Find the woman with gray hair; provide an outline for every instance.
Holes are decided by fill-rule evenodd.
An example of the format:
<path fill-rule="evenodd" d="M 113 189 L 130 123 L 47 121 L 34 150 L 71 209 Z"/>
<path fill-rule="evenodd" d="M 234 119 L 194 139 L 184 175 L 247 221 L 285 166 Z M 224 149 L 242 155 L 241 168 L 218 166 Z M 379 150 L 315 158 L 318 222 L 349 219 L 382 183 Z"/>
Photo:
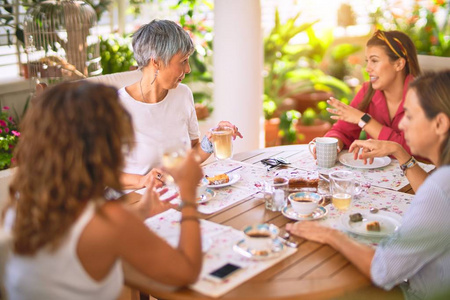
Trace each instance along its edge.
<path fill-rule="evenodd" d="M 167 20 L 154 20 L 139 29 L 133 36 L 133 46 L 135 58 L 142 73 L 142 79 L 135 83 L 119 90 L 119 95 L 122 103 L 133 117 L 133 124 L 136 136 L 136 145 L 132 153 L 126 156 L 126 165 L 122 179 L 122 183 L 125 189 L 134 189 L 147 187 L 152 177 L 158 179 L 159 186 L 163 184 L 162 172 L 154 167 L 159 163 L 159 148 L 169 141 L 182 140 L 190 140 L 191 146 L 199 154 L 203 161 L 209 157 L 212 152 L 211 143 L 206 135 L 200 144 L 200 134 L 191 90 L 181 82 L 190 71 L 189 58 L 195 49 L 189 34 L 174 22 Z M 230 126 L 233 130 L 233 138 L 242 137 L 237 127 L 226 121 L 221 121 L 218 126 Z"/>

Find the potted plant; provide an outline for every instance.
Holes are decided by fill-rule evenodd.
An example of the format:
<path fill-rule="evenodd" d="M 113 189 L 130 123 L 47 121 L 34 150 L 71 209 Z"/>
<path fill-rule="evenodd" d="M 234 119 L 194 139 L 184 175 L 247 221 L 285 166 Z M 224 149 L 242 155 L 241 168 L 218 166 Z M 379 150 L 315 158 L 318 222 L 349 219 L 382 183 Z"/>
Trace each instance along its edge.
<path fill-rule="evenodd" d="M 331 123 L 321 118 L 321 114 L 316 112 L 313 108 L 307 108 L 303 113 L 298 123 L 296 123 L 295 128 L 297 132 L 297 137 L 296 142 L 302 144 L 310 143 L 309 142 L 316 137 L 322 136 L 331 129 Z M 324 102 L 321 102 L 319 106 L 323 106 Z M 326 108 L 326 102 L 325 105 Z"/>

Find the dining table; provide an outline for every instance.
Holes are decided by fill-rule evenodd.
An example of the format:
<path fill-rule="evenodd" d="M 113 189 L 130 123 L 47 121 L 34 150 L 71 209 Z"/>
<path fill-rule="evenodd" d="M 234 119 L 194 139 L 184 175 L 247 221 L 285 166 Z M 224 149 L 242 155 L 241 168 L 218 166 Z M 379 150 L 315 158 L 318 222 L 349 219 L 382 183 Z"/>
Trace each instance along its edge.
<path fill-rule="evenodd" d="M 262 188 L 264 180 L 278 176 L 295 176 L 296 172 L 317 172 L 326 176 L 333 170 L 346 169 L 352 170 L 365 189 L 352 203 L 352 208 L 367 209 L 374 207 L 401 216 L 407 208 L 413 197 L 414 192 L 401 172 L 397 161 L 393 159 L 378 168 L 347 166 L 338 161 L 334 167 L 329 169 L 319 168 L 308 149 L 308 145 L 290 145 L 272 147 L 237 153 L 229 160 L 222 161 L 211 159 L 203 164 L 204 174 L 228 171 L 231 179 L 233 174 L 241 174 L 235 184 L 214 190 L 214 199 L 204 204 L 199 204 L 199 217 L 209 224 L 218 224 L 240 232 L 246 225 L 264 223 L 273 224 L 280 228 L 280 236 L 283 236 L 285 225 L 297 220 L 288 217 L 281 211 L 273 211 L 266 209 Z M 268 264 L 265 268 L 255 271 L 253 275 L 224 293 L 220 294 L 209 294 L 201 292 L 193 286 L 176 289 L 161 285 L 147 278 L 130 266 L 125 264 L 125 285 L 159 299 L 339 299 L 403 299 L 399 288 L 387 292 L 377 287 L 346 258 L 330 246 L 296 237 L 289 237 L 299 245 L 286 256 L 271 263 L 266 260 L 260 262 Z M 344 212 L 335 209 L 332 204 L 327 204 L 325 216 L 314 221 L 346 232 L 357 240 L 374 247 L 379 243 L 380 238 L 365 237 L 344 230 L 340 221 Z M 275 157 L 288 161 L 289 165 L 276 167 L 271 169 L 261 163 L 261 160 Z M 131 205 L 140 200 L 141 194 L 132 191 L 125 199 Z M 425 170 L 430 171 L 435 166 L 422 164 Z M 206 252 L 204 266 L 208 264 L 208 256 Z M 253 263 L 258 266 L 259 261 Z"/>

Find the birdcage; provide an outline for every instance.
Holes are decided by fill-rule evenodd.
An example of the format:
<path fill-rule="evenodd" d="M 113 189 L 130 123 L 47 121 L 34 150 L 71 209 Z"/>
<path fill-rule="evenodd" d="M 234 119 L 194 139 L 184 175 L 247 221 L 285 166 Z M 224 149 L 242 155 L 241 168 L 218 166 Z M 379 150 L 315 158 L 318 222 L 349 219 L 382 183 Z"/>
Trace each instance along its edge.
<path fill-rule="evenodd" d="M 80 79 L 101 74 L 102 70 L 101 66 L 99 48 L 100 43 L 98 33 L 96 12 L 88 3 L 82 1 L 64 0 L 49 0 L 37 4 L 28 10 L 24 23 L 24 28 L 29 76 L 33 83 L 42 83 L 51 84 L 63 81 Z"/>

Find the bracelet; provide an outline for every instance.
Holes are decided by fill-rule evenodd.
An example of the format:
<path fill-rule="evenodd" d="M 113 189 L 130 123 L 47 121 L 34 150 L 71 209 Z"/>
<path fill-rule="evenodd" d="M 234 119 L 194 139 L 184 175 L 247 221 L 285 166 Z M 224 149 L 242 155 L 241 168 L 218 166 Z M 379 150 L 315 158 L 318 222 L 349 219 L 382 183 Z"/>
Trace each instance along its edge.
<path fill-rule="evenodd" d="M 406 174 L 406 170 L 415 166 L 417 163 L 416 159 L 412 156 L 411 157 L 406 163 L 400 165 L 400 167 L 402 171 L 402 175 L 405 176 Z"/>
<path fill-rule="evenodd" d="M 199 223 L 201 221 L 197 218 L 199 217 L 193 216 L 183 216 L 180 221 L 180 224 L 185 221 L 195 221 Z"/>
<path fill-rule="evenodd" d="M 200 145 L 201 149 L 205 152 L 210 154 L 214 152 L 213 145 L 209 139 L 208 139 L 206 135 L 202 138 Z"/>
<path fill-rule="evenodd" d="M 179 204 L 179 208 L 180 210 L 186 207 L 192 207 L 196 209 L 197 209 L 197 204 L 193 202 L 181 201 L 180 206 Z"/>

